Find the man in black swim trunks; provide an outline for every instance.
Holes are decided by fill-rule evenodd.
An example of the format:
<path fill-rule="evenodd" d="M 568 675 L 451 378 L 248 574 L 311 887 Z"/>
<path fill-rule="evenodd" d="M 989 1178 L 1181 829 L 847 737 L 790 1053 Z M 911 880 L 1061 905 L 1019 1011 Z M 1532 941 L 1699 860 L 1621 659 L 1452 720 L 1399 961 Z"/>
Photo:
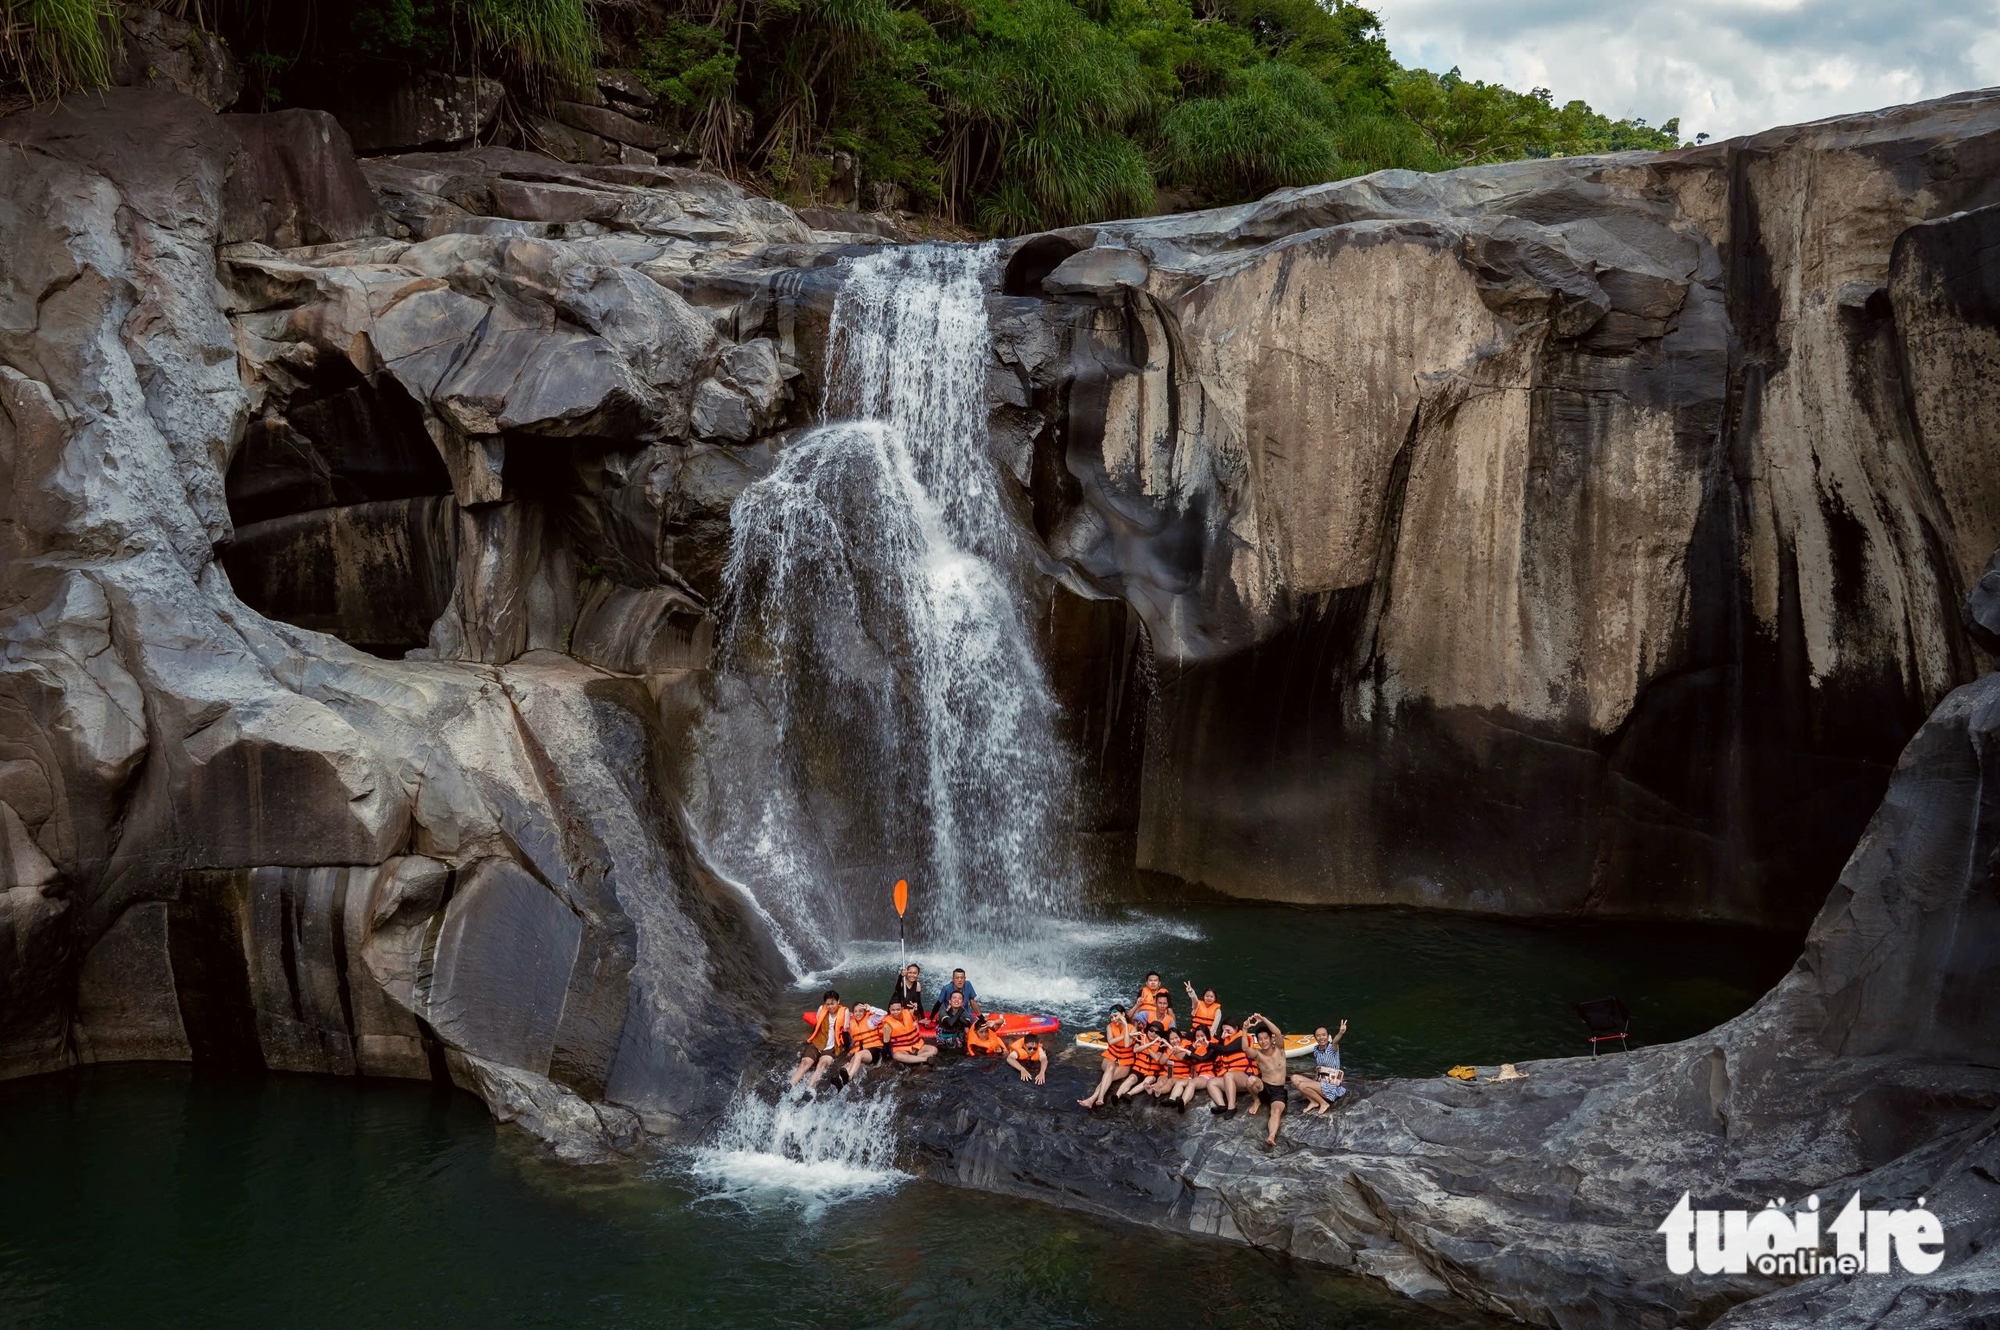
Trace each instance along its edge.
<path fill-rule="evenodd" d="M 1249 1112 L 1253 1117 L 1259 1112 L 1263 1102 L 1268 1100 L 1270 1109 L 1266 1146 L 1274 1146 L 1289 1099 L 1287 1065 L 1283 1033 L 1272 1021 L 1260 1014 L 1254 1014 L 1243 1023 L 1246 1033 L 1259 1026 L 1252 1052 L 1257 1072 L 1253 1085 L 1257 1086 L 1258 1101 L 1251 1106 Z"/>

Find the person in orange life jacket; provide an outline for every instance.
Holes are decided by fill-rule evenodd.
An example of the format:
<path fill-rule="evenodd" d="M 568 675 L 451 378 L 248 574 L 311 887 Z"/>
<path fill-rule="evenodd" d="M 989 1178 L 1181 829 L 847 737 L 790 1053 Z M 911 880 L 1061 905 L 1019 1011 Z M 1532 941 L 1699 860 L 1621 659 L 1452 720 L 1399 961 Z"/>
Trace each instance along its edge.
<path fill-rule="evenodd" d="M 1254 1091 L 1253 1066 L 1248 1037 L 1231 1024 L 1223 1023 L 1219 1027 L 1217 1040 L 1213 1044 L 1216 1073 L 1209 1087 L 1213 1114 L 1233 1114 L 1236 1110 L 1236 1096 L 1241 1091 Z"/>
<path fill-rule="evenodd" d="M 1321 1116 L 1330 1111 L 1332 1101 L 1345 1096 L 1344 1073 L 1341 1064 L 1340 1043 L 1349 1025 L 1343 1018 L 1336 1032 L 1330 1035 L 1326 1027 L 1318 1027 L 1314 1032 L 1315 1043 L 1312 1050 L 1315 1067 L 1315 1075 L 1293 1074 L 1290 1083 L 1308 1102 L 1307 1111 Z"/>
<path fill-rule="evenodd" d="M 966 1052 L 968 1056 L 1003 1056 L 1006 1051 L 1006 1041 L 1000 1032 L 1002 1022 L 999 1016 L 990 1015 L 979 1019 L 968 1033 L 966 1039 Z"/>
<path fill-rule="evenodd" d="M 1023 1081 L 1031 1080 L 1038 1085 L 1045 1083 L 1047 1064 L 1047 1053 L 1042 1049 L 1038 1035 L 1030 1033 L 1009 1043 L 1006 1065 L 1019 1072 Z"/>
<path fill-rule="evenodd" d="M 858 1003 L 849 1013 L 848 1032 L 852 1055 L 837 1077 L 838 1085 L 843 1086 L 857 1076 L 864 1068 L 877 1062 L 885 1055 L 888 1037 L 886 1026 L 887 1011 Z"/>
<path fill-rule="evenodd" d="M 941 992 L 932 1006 L 930 1014 L 934 1020 L 948 1004 L 950 998 L 955 992 L 960 996 L 965 1006 L 975 1018 L 982 1014 L 975 988 L 970 984 L 964 969 L 953 969 L 950 983 Z"/>
<path fill-rule="evenodd" d="M 892 1060 L 907 1065 L 921 1065 L 936 1056 L 938 1048 L 925 1042 L 918 1024 L 918 1011 L 892 1002 L 890 1012 L 883 1025 L 888 1033 L 888 1046 Z"/>
<path fill-rule="evenodd" d="M 924 1004 L 920 966 L 913 963 L 905 966 L 898 976 L 897 982 L 888 1001 L 902 1004 L 906 1007 L 921 1011 Z"/>
<path fill-rule="evenodd" d="M 828 990 L 814 1016 L 811 1031 L 801 1049 L 800 1060 L 790 1079 L 790 1084 L 795 1085 L 810 1072 L 807 1088 L 812 1089 L 843 1050 L 847 1032 L 846 1028 L 848 1009 L 842 1005 L 837 991 Z"/>
<path fill-rule="evenodd" d="M 1206 989 L 1198 998 L 1190 982 L 1183 982 L 1192 1005 L 1190 1028 L 1205 1027 L 1212 1039 L 1220 1023 L 1221 1008 L 1214 989 Z"/>
<path fill-rule="evenodd" d="M 1157 972 L 1149 972 L 1140 992 L 1134 1000 L 1130 1011 L 1134 1021 L 1142 1025 L 1154 1025 L 1159 1028 L 1169 1027 L 1172 1023 L 1172 1014 L 1160 976 Z"/>
<path fill-rule="evenodd" d="M 1121 1099 L 1143 1092 L 1149 1092 L 1167 1069 L 1165 1059 L 1160 1055 L 1166 1046 L 1166 1039 L 1154 1032 L 1142 1030 L 1133 1037 L 1134 1058 L 1132 1072 L 1120 1086 L 1114 1097 Z"/>
<path fill-rule="evenodd" d="M 938 1044 L 940 1048 L 948 1047 L 962 1048 L 966 1036 L 981 1018 L 967 1006 L 962 992 L 947 989 L 945 1005 L 936 1022 Z"/>
<path fill-rule="evenodd" d="M 1130 1044 L 1135 1028 L 1128 1018 L 1127 1009 L 1121 1005 L 1115 1005 L 1104 1029 L 1106 1047 L 1101 1059 L 1103 1068 L 1101 1080 L 1095 1090 L 1088 1096 L 1078 1101 L 1079 1106 L 1089 1109 L 1101 1107 L 1107 1094 L 1115 1084 L 1129 1074 L 1132 1060 Z"/>

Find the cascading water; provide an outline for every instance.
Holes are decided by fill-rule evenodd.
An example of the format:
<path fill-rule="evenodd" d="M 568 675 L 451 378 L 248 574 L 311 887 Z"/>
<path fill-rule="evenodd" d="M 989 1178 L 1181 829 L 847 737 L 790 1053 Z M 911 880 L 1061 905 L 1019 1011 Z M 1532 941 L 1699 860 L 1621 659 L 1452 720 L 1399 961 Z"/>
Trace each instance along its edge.
<path fill-rule="evenodd" d="M 848 941 L 889 927 L 888 885 L 902 876 L 916 887 L 915 933 L 937 943 L 1016 932 L 1031 919 L 1072 911 L 1077 896 L 1059 825 L 1069 805 L 1070 766 L 1056 731 L 1056 707 L 1021 609 L 1020 532 L 1007 509 L 987 440 L 985 387 L 990 348 L 983 277 L 992 255 L 981 247 L 918 246 L 852 260 L 833 309 L 827 350 L 825 423 L 783 451 L 773 472 L 744 490 L 733 509 L 723 661 L 733 675 L 756 680 L 773 729 L 774 772 L 747 811 L 740 801 L 712 846 L 788 930 L 795 949 L 832 961 Z"/>
<path fill-rule="evenodd" d="M 796 970 L 838 961 L 856 940 L 893 929 L 889 885 L 904 876 L 915 888 L 913 941 L 980 948 L 1074 909 L 1078 893 L 1064 843 L 1071 768 L 1056 729 L 1057 710 L 1021 608 L 1028 596 L 1021 532 L 1008 512 L 987 437 L 985 386 L 991 347 L 985 312 L 985 248 L 926 246 L 875 254 L 850 262 L 830 319 L 823 424 L 782 451 L 772 472 L 744 490 L 733 509 L 722 683 L 733 727 L 710 733 L 711 784 L 705 851 L 752 900 Z M 775 1191 L 816 1204 L 894 1183 L 894 1100 L 865 1085 L 801 1096 L 748 1089 L 712 1144 L 695 1153 L 694 1172 L 726 1195 Z"/>

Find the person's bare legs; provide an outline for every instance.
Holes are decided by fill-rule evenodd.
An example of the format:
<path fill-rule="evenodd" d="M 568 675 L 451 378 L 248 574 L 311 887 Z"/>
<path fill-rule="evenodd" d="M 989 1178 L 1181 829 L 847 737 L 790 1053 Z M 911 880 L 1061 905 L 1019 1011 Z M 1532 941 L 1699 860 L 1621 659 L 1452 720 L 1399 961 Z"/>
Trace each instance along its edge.
<path fill-rule="evenodd" d="M 1311 1077 L 1301 1074 L 1294 1074 L 1291 1078 L 1292 1087 L 1300 1093 L 1308 1102 L 1307 1112 L 1323 1115 L 1330 1110 L 1330 1103 L 1319 1089 L 1316 1076 Z"/>
<path fill-rule="evenodd" d="M 814 1067 L 810 1076 L 806 1082 L 806 1088 L 810 1090 L 814 1089 L 835 1060 L 835 1055 L 830 1052 L 821 1056 Z"/>
<path fill-rule="evenodd" d="M 1262 1094 L 1264 1083 L 1261 1078 L 1253 1075 L 1246 1077 L 1246 1088 L 1252 1093 L 1252 1102 L 1247 1111 L 1248 1116 L 1256 1116 L 1261 1112 L 1263 1105 Z"/>
<path fill-rule="evenodd" d="M 1107 1061 L 1104 1073 L 1097 1087 L 1090 1096 L 1078 1101 L 1079 1106 L 1089 1108 L 1101 1106 L 1107 1092 L 1120 1069 L 1115 1061 Z"/>
<path fill-rule="evenodd" d="M 1269 1126 L 1267 1137 L 1267 1145 L 1275 1145 L 1282 1119 L 1285 1112 L 1285 1104 L 1281 1102 L 1273 1102 L 1270 1107 Z"/>

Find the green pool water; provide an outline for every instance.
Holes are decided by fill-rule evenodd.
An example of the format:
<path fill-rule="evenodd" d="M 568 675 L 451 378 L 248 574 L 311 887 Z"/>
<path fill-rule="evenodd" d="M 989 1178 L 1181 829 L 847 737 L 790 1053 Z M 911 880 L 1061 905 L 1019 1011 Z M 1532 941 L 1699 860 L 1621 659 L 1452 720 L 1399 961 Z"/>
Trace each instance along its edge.
<path fill-rule="evenodd" d="M 837 1168 L 722 1150 L 614 1171 L 552 1165 L 469 1097 L 427 1086 L 271 1075 L 230 1080 L 173 1066 L 133 1066 L 0 1084 L 0 1323 L 10 1327 L 130 1326 L 997 1327 L 1454 1327 L 1492 1324 L 1457 1306 L 1417 1306 L 1362 1279 L 1214 1243 L 1198 1242 L 866 1170 L 847 1190 Z M 1532 925 L 1382 910 L 1321 911 L 1213 904 L 1136 913 L 1092 925 L 1051 925 L 1037 941 L 920 954 L 933 977 L 963 961 L 984 993 L 1005 1005 L 1056 1011 L 1073 1024 L 1134 990 L 1148 968 L 1217 987 L 1229 1012 L 1260 1008 L 1290 1029 L 1347 1016 L 1349 1064 L 1359 1075 L 1435 1075 L 1447 1066 L 1588 1052 L 1572 1002 L 1613 992 L 1626 1000 L 1642 1043 L 1690 1036 L 1742 1010 L 1792 963 L 1798 939 L 1703 927 Z M 821 977 L 857 996 L 885 997 L 898 949 L 884 942 Z M 789 1057 L 804 986 L 774 997 L 772 1039 L 753 1075 L 775 1076 Z"/>
<path fill-rule="evenodd" d="M 1491 1324 L 1459 1311 L 1416 1306 L 1361 1280 L 1217 1244 L 1178 1240 L 1021 1203 L 916 1182 L 827 1206 L 703 1198 L 668 1166 L 648 1171 L 583 1170 L 541 1162 L 471 1098 L 416 1085 L 280 1076 L 228 1080 L 158 1065 L 103 1069 L 0 1085 L 0 1188 L 8 1221 L 0 1227 L 0 1323 L 23 1330 L 86 1327 L 832 1327 L 1115 1327 L 1153 1325 L 1166 1304 L 1178 1326 L 1436 1328 Z"/>
<path fill-rule="evenodd" d="M 1099 1025 L 1111 1001 L 1129 1002 L 1149 970 L 1161 971 L 1182 1021 L 1189 1012 L 1183 981 L 1216 989 L 1227 1017 L 1262 1011 L 1291 1033 L 1347 1018 L 1346 1064 L 1356 1075 L 1433 1076 L 1458 1063 L 1487 1064 L 1590 1054 L 1585 1028 L 1573 1007 L 1579 1001 L 1617 995 L 1631 1012 L 1632 1046 L 1690 1038 L 1745 1010 L 1789 969 L 1800 951 L 1800 936 L 1710 925 L 1639 923 L 1532 923 L 1394 909 L 1311 909 L 1255 904 L 1206 904 L 1126 913 L 1098 925 L 1052 925 L 1032 945 L 919 950 L 915 955 L 933 991 L 961 964 L 989 1006 L 1056 1014 L 1069 1026 Z M 818 985 L 832 982 L 848 997 L 886 1001 L 899 953 L 894 944 L 880 944 L 794 990 L 787 1004 L 808 1004 Z"/>

